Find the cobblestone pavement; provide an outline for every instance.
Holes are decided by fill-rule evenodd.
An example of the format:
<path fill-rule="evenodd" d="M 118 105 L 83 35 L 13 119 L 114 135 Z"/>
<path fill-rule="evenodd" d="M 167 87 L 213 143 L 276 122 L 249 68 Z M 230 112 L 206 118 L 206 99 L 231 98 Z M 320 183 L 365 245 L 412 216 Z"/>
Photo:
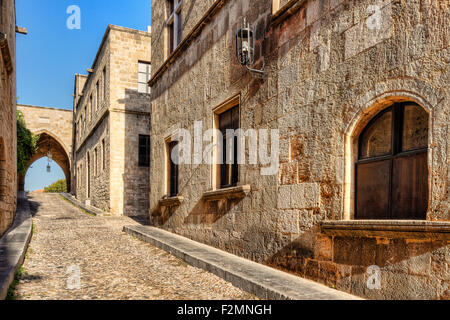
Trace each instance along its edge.
<path fill-rule="evenodd" d="M 34 224 L 34 234 L 23 267 L 23 273 L 16 288 L 16 299 L 48 299 L 52 300 L 65 299 L 83 300 L 90 299 L 146 299 L 155 300 L 214 299 L 255 299 L 255 297 L 237 288 L 213 274 L 193 267 L 157 248 L 122 233 L 122 226 L 137 224 L 134 220 L 126 217 L 93 217 L 74 207 L 58 195 L 52 194 L 31 194 L 30 201 Z M 81 289 L 68 290 L 68 279 L 77 280 L 74 271 L 67 273 L 70 266 L 77 266 L 81 271 Z M 77 283 L 69 281 L 69 286 Z"/>

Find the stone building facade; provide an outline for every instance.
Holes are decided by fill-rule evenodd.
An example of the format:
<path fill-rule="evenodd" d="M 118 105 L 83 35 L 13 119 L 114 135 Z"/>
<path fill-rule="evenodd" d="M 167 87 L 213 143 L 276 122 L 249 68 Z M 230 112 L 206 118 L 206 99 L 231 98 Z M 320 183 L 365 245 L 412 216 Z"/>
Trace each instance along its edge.
<path fill-rule="evenodd" d="M 149 177 L 148 163 L 141 163 L 139 157 L 140 151 L 147 153 L 141 143 L 148 144 L 147 150 L 149 155 L 150 109 L 150 99 L 149 90 L 146 84 L 150 75 L 151 47 L 151 33 L 109 25 L 88 76 L 76 74 L 74 91 L 73 154 L 73 192 L 77 198 L 91 205 L 114 215 L 122 215 L 133 216 L 146 215 L 148 211 Z"/>
<path fill-rule="evenodd" d="M 152 97 L 150 221 L 154 225 L 255 261 L 279 268 L 359 296 L 374 299 L 450 299 L 449 192 L 450 185 L 449 110 L 450 59 L 449 44 L 450 7 L 448 1 L 357 0 L 261 0 L 255 1 L 231 0 L 175 1 L 156 1 L 152 6 Z M 172 160 L 173 143 L 184 129 L 192 135 L 231 124 L 245 130 L 275 129 L 279 134 L 279 169 L 276 174 L 264 175 L 260 169 L 268 164 L 240 164 L 237 169 L 203 162 L 176 163 Z M 236 32 L 244 18 L 254 27 L 255 57 L 254 69 L 265 69 L 264 82 L 239 64 L 236 55 Z M 218 134 L 206 135 L 204 146 L 212 144 L 213 157 L 218 155 Z M 246 156 L 257 145 L 246 140 Z M 269 139 L 268 153 L 277 140 Z M 192 138 L 191 145 L 194 153 L 196 142 Z"/>
<path fill-rule="evenodd" d="M 15 30 L 16 26 L 15 13 L 15 0 L 0 0 L 0 73 L 1 77 L 0 82 L 0 236 L 9 228 L 13 220 L 16 208 L 17 188 L 17 146 L 16 123 L 16 39 Z"/>

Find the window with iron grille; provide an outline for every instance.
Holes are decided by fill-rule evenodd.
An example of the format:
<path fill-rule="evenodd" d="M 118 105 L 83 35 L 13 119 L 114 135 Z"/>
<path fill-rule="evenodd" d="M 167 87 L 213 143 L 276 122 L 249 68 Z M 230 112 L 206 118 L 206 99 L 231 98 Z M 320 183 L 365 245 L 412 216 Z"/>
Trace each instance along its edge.
<path fill-rule="evenodd" d="M 142 167 L 149 167 L 150 165 L 150 136 L 146 135 L 139 135 L 139 166 Z"/>
<path fill-rule="evenodd" d="M 233 187 L 237 185 L 239 172 L 238 167 L 238 163 L 237 136 L 235 135 L 227 136 L 227 130 L 235 130 L 239 129 L 239 105 L 219 114 L 219 129 L 223 136 L 223 141 L 221 153 L 222 161 L 220 168 L 220 184 L 221 188 Z M 227 154 L 231 156 L 227 160 Z"/>
<path fill-rule="evenodd" d="M 148 81 L 150 80 L 151 76 L 151 64 L 146 62 L 143 62 L 139 61 L 138 64 L 138 92 L 141 93 L 145 93 L 150 94 L 151 90 L 151 89 L 148 85 Z"/>

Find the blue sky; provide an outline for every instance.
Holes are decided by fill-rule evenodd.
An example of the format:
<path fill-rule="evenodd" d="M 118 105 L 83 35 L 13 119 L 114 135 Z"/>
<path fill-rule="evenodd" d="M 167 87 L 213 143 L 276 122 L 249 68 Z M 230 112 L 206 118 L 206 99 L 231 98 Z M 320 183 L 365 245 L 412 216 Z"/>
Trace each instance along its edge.
<path fill-rule="evenodd" d="M 146 30 L 151 23 L 151 0 L 16 0 L 16 7 L 17 25 L 28 29 L 28 35 L 17 34 L 17 89 L 18 103 L 58 108 L 71 109 L 73 102 L 72 98 L 75 72 L 86 74 L 86 69 L 91 67 L 108 23 L 141 30 Z M 41 176 L 30 173 L 26 183 L 34 188 L 40 189 L 64 176 L 44 175 L 45 169 Z M 81 30 L 69 30 L 65 24 L 70 15 L 65 12 L 70 5 L 78 5 L 81 10 Z M 37 170 L 37 165 L 30 170 Z"/>

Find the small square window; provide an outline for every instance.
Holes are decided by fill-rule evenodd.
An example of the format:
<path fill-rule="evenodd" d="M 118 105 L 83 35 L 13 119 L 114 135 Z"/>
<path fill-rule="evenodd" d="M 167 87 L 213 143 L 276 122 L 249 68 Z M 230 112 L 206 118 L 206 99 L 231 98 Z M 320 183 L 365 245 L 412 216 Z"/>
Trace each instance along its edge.
<path fill-rule="evenodd" d="M 138 62 L 138 91 L 139 93 L 143 93 L 150 94 L 151 90 L 149 86 L 148 87 L 148 82 L 151 78 L 151 64 L 146 62 Z"/>

